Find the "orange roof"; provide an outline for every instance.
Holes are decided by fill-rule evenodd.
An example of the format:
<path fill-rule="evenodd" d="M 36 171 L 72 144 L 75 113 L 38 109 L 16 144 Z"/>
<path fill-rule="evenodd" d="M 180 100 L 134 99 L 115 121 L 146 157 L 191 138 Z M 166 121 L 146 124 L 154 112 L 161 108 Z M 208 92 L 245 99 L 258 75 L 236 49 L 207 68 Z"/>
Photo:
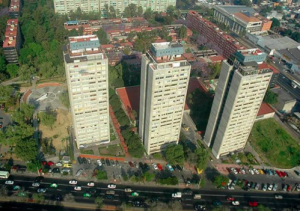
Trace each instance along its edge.
<path fill-rule="evenodd" d="M 128 114 L 131 115 L 131 111 L 134 110 L 138 113 L 137 114 L 139 113 L 139 109 L 140 93 L 140 86 L 130 86 L 132 87 L 127 87 L 117 88 L 116 90 L 120 99 L 125 107 Z"/>
<path fill-rule="evenodd" d="M 273 108 L 268 104 L 266 103 L 262 103 L 258 112 L 257 116 L 260 116 L 268 114 L 273 113 L 275 112 Z"/>
<path fill-rule="evenodd" d="M 105 49 L 108 48 L 114 48 L 114 45 L 110 44 L 104 44 L 106 45 L 101 45 L 101 47 Z"/>
<path fill-rule="evenodd" d="M 268 64 L 264 62 L 263 63 L 258 65 L 258 69 L 263 69 L 270 68 L 273 72 L 275 74 L 280 73 L 279 70 L 278 70 L 274 67 L 273 66 Z"/>
<path fill-rule="evenodd" d="M 243 20 L 244 21 L 248 23 L 251 22 L 257 22 L 261 21 L 257 18 L 253 16 L 250 17 L 242 13 L 234 13 L 234 16 L 238 18 Z"/>
<path fill-rule="evenodd" d="M 184 58 L 185 57 L 188 61 L 192 61 L 190 60 L 194 61 L 196 60 L 196 59 L 193 54 L 194 53 L 184 53 L 182 54 Z"/>
<path fill-rule="evenodd" d="M 226 59 L 224 57 L 220 55 L 215 55 L 217 56 L 211 56 L 207 58 L 209 59 L 213 62 L 221 62 Z"/>

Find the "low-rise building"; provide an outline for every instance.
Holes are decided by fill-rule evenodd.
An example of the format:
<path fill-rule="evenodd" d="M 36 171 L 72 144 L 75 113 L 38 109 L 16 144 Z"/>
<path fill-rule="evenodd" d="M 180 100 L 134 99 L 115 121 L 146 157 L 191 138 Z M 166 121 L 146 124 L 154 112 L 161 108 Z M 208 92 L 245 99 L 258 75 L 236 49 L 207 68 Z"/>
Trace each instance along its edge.
<path fill-rule="evenodd" d="M 279 87 L 277 88 L 273 88 L 271 91 L 277 94 L 278 97 L 277 98 L 278 102 L 275 105 L 276 108 L 279 112 L 284 113 L 291 113 L 297 102 L 297 101 L 293 96 L 283 89 Z"/>
<path fill-rule="evenodd" d="M 256 48 L 252 49 L 238 50 L 235 54 L 236 58 L 241 62 L 247 62 L 254 61 L 258 63 L 258 64 L 262 64 L 265 60 L 267 56 L 266 53 L 262 52 L 260 49 Z"/>
<path fill-rule="evenodd" d="M 275 114 L 275 110 L 268 104 L 266 103 L 262 103 L 259 110 L 255 121 L 263 120 L 266 119 L 273 118 Z"/>
<path fill-rule="evenodd" d="M 290 66 L 290 69 L 293 71 L 300 73 L 300 49 L 299 51 L 300 46 L 296 48 L 289 48 L 276 51 L 276 56 L 287 62 Z"/>
<path fill-rule="evenodd" d="M 267 19 L 270 19 L 275 18 L 279 20 L 282 20 L 283 16 L 283 14 L 278 12 L 274 10 L 270 11 L 272 12 L 267 13 Z"/>
<path fill-rule="evenodd" d="M 21 0 L 11 0 L 9 10 L 9 14 L 12 19 L 16 19 L 16 18 L 20 17 L 21 7 L 22 5 Z"/>
<path fill-rule="evenodd" d="M 20 50 L 21 42 L 21 36 L 19 24 L 18 19 L 9 19 L 7 22 L 7 24 L 5 33 L 4 37 L 5 36 L 3 43 L 3 51 L 7 61 L 9 62 L 7 63 L 12 63 L 17 64 L 18 62 L 18 55 Z"/>

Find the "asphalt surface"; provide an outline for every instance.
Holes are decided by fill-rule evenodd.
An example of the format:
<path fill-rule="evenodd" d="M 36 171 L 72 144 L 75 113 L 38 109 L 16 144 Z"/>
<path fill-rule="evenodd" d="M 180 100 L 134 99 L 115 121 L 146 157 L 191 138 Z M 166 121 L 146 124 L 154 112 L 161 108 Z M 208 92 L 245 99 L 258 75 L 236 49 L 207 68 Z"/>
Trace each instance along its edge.
<path fill-rule="evenodd" d="M 195 204 L 200 203 L 206 204 L 207 208 L 214 206 L 212 204 L 213 201 L 220 201 L 223 206 L 233 206 L 227 200 L 227 196 L 231 196 L 240 202 L 240 208 L 248 206 L 248 202 L 255 201 L 266 206 L 280 210 L 297 206 L 300 202 L 299 193 L 290 194 L 286 193 L 280 193 L 284 199 L 280 200 L 274 198 L 274 192 L 231 191 L 218 189 L 220 190 L 194 190 L 193 193 L 199 193 L 203 197 L 199 200 L 194 199 L 192 195 L 183 195 L 182 202 L 183 209 L 188 210 L 192 210 Z M 89 192 L 89 187 L 86 186 L 88 182 L 78 181 L 78 185 L 82 187 L 81 191 L 74 191 L 74 185 L 69 185 L 68 180 L 60 179 L 45 178 L 41 183 L 41 187 L 46 187 L 47 191 L 44 195 L 46 199 L 52 199 L 53 195 L 60 194 L 64 197 L 67 194 L 73 194 L 75 202 L 84 203 L 94 203 L 95 197 L 98 196 L 105 198 L 106 191 L 108 190 L 106 183 L 96 183 L 95 186 L 97 193 L 93 194 L 91 198 L 84 198 L 83 193 Z M 161 201 L 168 202 L 172 200 L 171 194 L 178 191 L 183 191 L 178 188 L 157 187 L 138 185 L 131 185 L 130 188 L 134 191 L 138 192 L 141 196 L 135 197 L 131 196 L 130 193 L 125 193 L 124 190 L 129 185 L 118 184 L 115 190 L 114 199 L 108 200 L 104 198 L 104 203 L 107 205 L 113 205 L 118 206 L 125 201 L 129 203 L 136 199 L 144 201 L 150 198 L 157 198 Z M 36 193 L 37 188 L 31 186 L 36 177 L 13 175 L 12 178 L 15 181 L 15 185 L 19 185 L 30 193 Z M 11 195 L 15 192 L 12 185 L 6 187 L 9 191 L 9 195 Z M 58 188 L 50 188 L 50 183 L 58 183 Z M 0 180 L 0 184 L 4 185 L 5 180 Z"/>

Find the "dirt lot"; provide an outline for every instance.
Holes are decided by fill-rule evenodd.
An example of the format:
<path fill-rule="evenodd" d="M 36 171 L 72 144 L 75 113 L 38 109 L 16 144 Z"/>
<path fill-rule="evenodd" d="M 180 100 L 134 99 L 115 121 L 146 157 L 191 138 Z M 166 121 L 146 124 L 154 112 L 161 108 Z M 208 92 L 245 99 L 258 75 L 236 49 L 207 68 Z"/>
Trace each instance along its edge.
<path fill-rule="evenodd" d="M 48 127 L 45 126 L 41 124 L 39 125 L 39 129 L 42 133 L 42 138 L 52 138 L 53 140 L 53 145 L 56 149 L 58 151 L 62 149 L 64 149 L 65 143 L 62 142 L 62 139 L 68 137 L 67 127 L 71 125 L 72 120 L 71 119 L 71 115 L 68 111 L 59 109 L 58 111 L 57 109 L 57 120 L 54 125 L 52 130 Z"/>

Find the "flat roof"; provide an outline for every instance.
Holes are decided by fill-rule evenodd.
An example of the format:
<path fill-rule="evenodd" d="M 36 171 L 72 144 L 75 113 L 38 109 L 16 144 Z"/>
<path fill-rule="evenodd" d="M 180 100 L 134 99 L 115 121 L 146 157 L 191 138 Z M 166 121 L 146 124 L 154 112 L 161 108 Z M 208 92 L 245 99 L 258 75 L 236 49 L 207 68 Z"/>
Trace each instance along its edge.
<path fill-rule="evenodd" d="M 3 43 L 3 48 L 14 47 L 16 46 L 16 42 L 18 30 L 18 19 L 9 19 L 7 22 L 7 24 L 5 32 L 5 37 Z"/>
<path fill-rule="evenodd" d="M 240 13 L 234 13 L 234 16 L 242 20 L 247 23 L 255 22 L 259 22 L 261 21 L 257 18 L 253 16 L 250 16 L 250 17 L 244 14 L 244 13 L 238 12 Z"/>
<path fill-rule="evenodd" d="M 276 112 L 275 111 L 270 105 L 266 103 L 262 103 L 258 112 L 257 116 L 260 116 L 272 113 Z"/>
<path fill-rule="evenodd" d="M 287 49 L 283 49 L 278 51 L 282 56 L 283 57 L 287 59 L 289 59 L 293 61 L 297 64 L 299 65 L 300 63 L 300 50 L 297 48 L 289 48 Z"/>
<path fill-rule="evenodd" d="M 253 8 L 245 6 L 246 5 L 215 5 L 215 8 L 218 8 L 228 13 L 229 14 L 231 14 L 241 12 L 248 12 L 252 14 L 257 13 Z"/>
<path fill-rule="evenodd" d="M 274 49 L 278 50 L 290 48 L 297 48 L 300 44 L 292 39 L 286 36 L 285 37 L 281 37 L 273 38 L 269 36 L 263 36 L 262 39 L 261 43 L 262 43 L 270 49 Z"/>
<path fill-rule="evenodd" d="M 20 8 L 20 0 L 11 0 L 10 7 L 9 8 L 9 12 L 19 12 Z"/>
<path fill-rule="evenodd" d="M 297 100 L 290 94 L 286 91 L 280 87 L 277 88 L 275 88 L 271 89 L 271 91 L 277 94 L 279 99 L 285 102 L 292 101 L 294 100 L 295 101 Z"/>

